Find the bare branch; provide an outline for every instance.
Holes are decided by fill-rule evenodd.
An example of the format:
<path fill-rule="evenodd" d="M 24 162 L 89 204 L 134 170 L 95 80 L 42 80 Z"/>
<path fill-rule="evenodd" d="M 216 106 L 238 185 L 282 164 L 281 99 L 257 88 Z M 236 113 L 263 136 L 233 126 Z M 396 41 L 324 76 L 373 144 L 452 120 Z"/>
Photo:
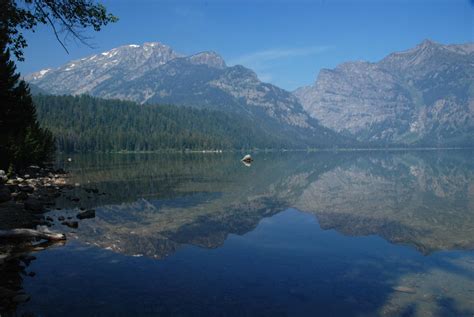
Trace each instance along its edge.
<path fill-rule="evenodd" d="M 53 13 L 55 17 L 62 21 L 61 22 L 62 26 L 66 28 L 67 32 L 71 33 L 75 38 L 79 40 L 82 44 L 92 48 L 90 44 L 83 39 L 77 32 L 74 28 L 73 24 L 68 23 L 63 17 L 57 10 L 54 5 L 52 5 L 48 3 L 46 4 Z"/>
<path fill-rule="evenodd" d="M 38 3 L 37 0 L 35 0 L 36 7 L 39 9 L 48 21 L 52 28 L 54 33 L 57 40 L 68 54 L 69 54 L 69 52 L 65 45 L 61 40 L 59 37 L 58 33 L 55 26 L 53 22 L 50 18 L 49 16 Z"/>

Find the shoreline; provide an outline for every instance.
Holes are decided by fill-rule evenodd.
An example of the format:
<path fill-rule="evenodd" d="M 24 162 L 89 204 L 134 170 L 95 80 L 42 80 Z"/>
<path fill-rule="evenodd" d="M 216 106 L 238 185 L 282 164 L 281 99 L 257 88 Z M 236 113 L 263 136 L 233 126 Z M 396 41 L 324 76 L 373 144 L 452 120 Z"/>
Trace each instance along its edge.
<path fill-rule="evenodd" d="M 382 151 L 390 152 L 407 151 L 447 151 L 470 150 L 474 150 L 474 147 L 392 147 L 390 148 L 324 148 L 292 149 L 253 149 L 241 150 L 235 149 L 203 150 L 167 150 L 145 151 L 121 151 L 99 152 L 75 152 L 71 153 L 63 152 L 59 152 L 58 155 L 63 156 L 73 155 L 94 154 L 106 155 L 109 154 L 212 154 L 235 153 L 255 153 L 259 152 L 268 153 L 302 152 L 312 153 L 319 152 L 359 152 Z"/>
<path fill-rule="evenodd" d="M 2 178 L 0 185 L 0 229 L 6 230 L 20 228 L 28 228 L 32 229 L 38 225 L 48 225 L 43 215 L 46 212 L 55 205 L 55 199 L 62 195 L 64 192 L 73 188 L 73 186 L 67 183 L 68 173 L 62 169 L 44 168 L 36 166 L 30 166 L 20 173 L 7 178 L 5 174 L 0 172 Z"/>
<path fill-rule="evenodd" d="M 90 194 L 99 194 L 97 189 L 83 187 L 79 184 L 72 184 L 69 180 L 70 174 L 61 168 L 57 169 L 51 168 L 41 168 L 37 166 L 30 166 L 24 170 L 21 174 L 7 178 L 4 172 L 0 170 L 0 230 L 27 229 L 33 229 L 40 228 L 44 230 L 57 224 L 47 213 L 54 210 L 60 211 L 62 209 L 57 207 L 57 199 L 62 196 L 69 200 L 74 204 L 79 204 L 79 198 L 75 197 L 71 195 L 74 189 L 79 187 Z M 70 228 L 77 228 L 78 220 L 95 217 L 95 211 L 81 208 L 74 221 L 69 217 L 59 217 L 60 224 Z"/>
<path fill-rule="evenodd" d="M 78 221 L 95 217 L 95 210 L 85 210 L 81 208 L 75 219 L 72 217 L 58 216 L 58 222 L 65 227 L 51 231 L 47 229 L 59 223 L 46 214 L 54 210 L 61 211 L 61 208 L 56 208 L 57 199 L 61 196 L 71 199 L 70 194 L 79 184 L 72 184 L 68 183 L 69 173 L 62 169 L 42 168 L 35 166 L 31 166 L 19 175 L 7 178 L 4 171 L 0 171 L 0 269 L 7 273 L 0 277 L 0 315 L 4 312 L 14 311 L 19 304 L 29 301 L 30 296 L 25 293 L 21 285 L 21 280 L 17 279 L 17 268 L 22 266 L 25 270 L 36 258 L 33 254 L 54 247 L 60 247 L 66 244 L 67 235 L 78 226 Z M 81 187 L 81 189 L 94 194 L 98 192 L 96 189 Z M 34 276 L 35 272 L 30 272 L 28 276 Z"/>

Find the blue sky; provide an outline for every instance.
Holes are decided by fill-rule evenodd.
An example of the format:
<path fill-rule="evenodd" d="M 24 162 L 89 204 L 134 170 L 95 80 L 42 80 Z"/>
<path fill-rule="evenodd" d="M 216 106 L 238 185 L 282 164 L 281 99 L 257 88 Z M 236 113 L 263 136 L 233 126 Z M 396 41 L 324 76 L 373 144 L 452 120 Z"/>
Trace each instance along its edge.
<path fill-rule="evenodd" d="M 108 26 L 100 33 L 88 32 L 83 35 L 91 37 L 90 42 L 94 45 L 93 49 L 71 41 L 68 46 L 70 54 L 66 53 L 56 41 L 50 29 L 44 25 L 34 33 L 27 33 L 29 45 L 25 52 L 26 61 L 18 64 L 18 69 L 25 74 L 48 67 L 56 67 L 70 60 L 101 52 L 121 45 L 157 41 L 168 45 L 184 55 L 212 49 L 220 54 L 229 65 L 242 64 L 256 71 L 260 79 L 290 90 L 313 83 L 320 68 L 332 68 L 344 61 L 357 60 L 377 61 L 391 52 L 410 48 L 427 38 L 444 44 L 474 42 L 474 0 L 352 0 L 316 0 L 312 1 L 296 0 L 210 0 L 206 1 L 154 0 L 107 0 L 103 2 L 110 11 L 120 18 L 120 22 Z"/>

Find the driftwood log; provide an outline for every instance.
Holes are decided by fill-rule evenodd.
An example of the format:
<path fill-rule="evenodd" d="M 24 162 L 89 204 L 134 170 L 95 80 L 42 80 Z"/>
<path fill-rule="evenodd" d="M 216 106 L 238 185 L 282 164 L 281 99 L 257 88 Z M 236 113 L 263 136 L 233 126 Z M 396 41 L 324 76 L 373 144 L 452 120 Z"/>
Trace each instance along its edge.
<path fill-rule="evenodd" d="M 11 230 L 0 230 L 0 239 L 22 239 L 26 240 L 31 239 L 29 240 L 36 239 L 42 239 L 50 241 L 59 241 L 66 240 L 65 234 L 52 232 L 48 230 L 44 230 L 24 229 L 13 229 Z"/>

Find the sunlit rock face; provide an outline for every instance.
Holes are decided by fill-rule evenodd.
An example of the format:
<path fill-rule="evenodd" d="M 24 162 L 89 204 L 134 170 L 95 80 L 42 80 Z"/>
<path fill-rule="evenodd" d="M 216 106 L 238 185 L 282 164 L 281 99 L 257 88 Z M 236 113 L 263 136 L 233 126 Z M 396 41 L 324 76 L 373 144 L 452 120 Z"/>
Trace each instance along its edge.
<path fill-rule="evenodd" d="M 308 113 L 325 126 L 339 132 L 347 133 L 354 136 L 361 141 L 368 141 L 378 144 L 397 144 L 430 146 L 451 145 L 474 145 L 474 44 L 444 45 L 427 40 L 407 51 L 392 53 L 377 63 L 363 62 L 350 62 L 342 64 L 334 69 L 322 69 L 314 85 L 298 89 L 294 92 Z"/>
<path fill-rule="evenodd" d="M 95 55 L 72 61 L 56 69 L 45 69 L 35 73 L 28 75 L 25 79 L 41 88 L 48 93 L 57 94 L 70 94 L 75 95 L 89 93 L 106 82 L 119 76 L 122 81 L 130 81 L 142 75 L 146 72 L 155 69 L 169 61 L 180 56 L 180 55 L 167 46 L 160 43 L 145 43 L 142 45 L 127 45 L 115 48 Z"/>

